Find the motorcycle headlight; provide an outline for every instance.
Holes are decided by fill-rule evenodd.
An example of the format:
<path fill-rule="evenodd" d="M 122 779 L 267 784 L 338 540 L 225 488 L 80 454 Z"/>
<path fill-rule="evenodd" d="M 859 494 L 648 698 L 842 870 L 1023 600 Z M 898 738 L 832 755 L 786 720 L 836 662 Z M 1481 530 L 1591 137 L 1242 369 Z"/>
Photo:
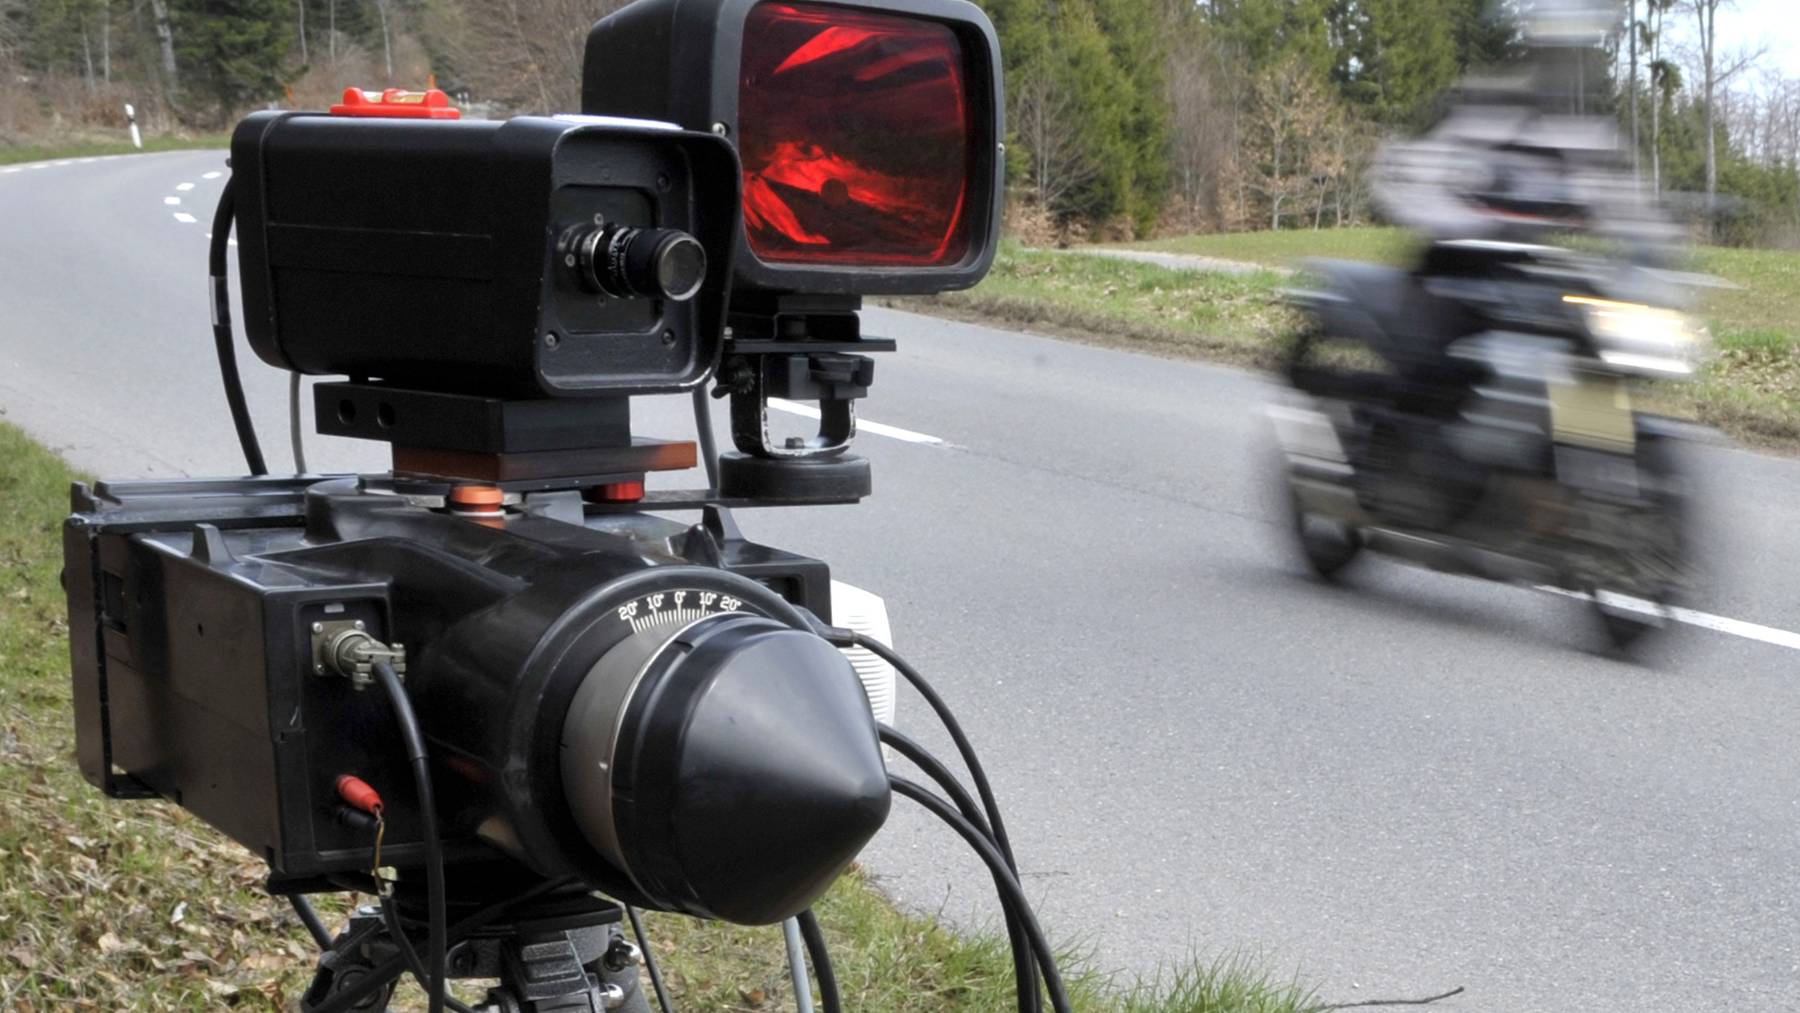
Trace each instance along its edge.
<path fill-rule="evenodd" d="M 1695 371 L 1710 344 L 1710 334 L 1682 313 L 1663 308 L 1578 295 L 1565 295 L 1562 301 L 1578 307 L 1602 361 L 1626 372 L 1663 375 L 1689 375 Z"/>

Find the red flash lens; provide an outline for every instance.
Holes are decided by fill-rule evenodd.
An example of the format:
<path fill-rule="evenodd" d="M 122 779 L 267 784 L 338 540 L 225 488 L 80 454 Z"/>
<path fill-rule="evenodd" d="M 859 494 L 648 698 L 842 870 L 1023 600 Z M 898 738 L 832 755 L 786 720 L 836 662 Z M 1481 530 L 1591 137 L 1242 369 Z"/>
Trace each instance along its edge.
<path fill-rule="evenodd" d="M 738 147 L 743 166 L 744 223 L 750 248 L 761 261 L 858 266 L 937 266 L 958 263 L 967 251 L 970 150 L 969 113 L 963 48 L 953 30 L 938 22 L 819 4 L 763 2 L 746 19 L 741 64 Z"/>

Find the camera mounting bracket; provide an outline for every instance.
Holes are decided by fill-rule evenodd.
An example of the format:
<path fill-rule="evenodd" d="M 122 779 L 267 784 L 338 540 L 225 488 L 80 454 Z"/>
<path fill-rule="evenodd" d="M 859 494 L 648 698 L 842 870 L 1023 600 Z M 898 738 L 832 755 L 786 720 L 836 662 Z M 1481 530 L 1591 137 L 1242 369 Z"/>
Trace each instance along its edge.
<path fill-rule="evenodd" d="M 514 399 L 405 389 L 379 382 L 356 380 L 314 385 L 315 423 L 320 434 L 382 441 L 392 444 L 395 474 L 487 483 L 518 491 L 642 483 L 645 472 L 692 468 L 698 460 L 694 443 L 636 438 L 631 435 L 629 401 L 625 396 Z"/>
<path fill-rule="evenodd" d="M 855 435 L 855 401 L 866 395 L 874 379 L 874 362 L 862 353 L 894 350 L 893 340 L 861 336 L 857 296 L 781 296 L 747 307 L 734 303 L 714 397 L 730 397 L 732 439 L 739 452 L 721 456 L 720 494 L 764 500 L 795 501 L 866 496 L 871 488 L 867 460 L 846 453 Z M 819 425 L 815 435 L 775 439 L 769 428 L 770 399 L 817 401 Z"/>

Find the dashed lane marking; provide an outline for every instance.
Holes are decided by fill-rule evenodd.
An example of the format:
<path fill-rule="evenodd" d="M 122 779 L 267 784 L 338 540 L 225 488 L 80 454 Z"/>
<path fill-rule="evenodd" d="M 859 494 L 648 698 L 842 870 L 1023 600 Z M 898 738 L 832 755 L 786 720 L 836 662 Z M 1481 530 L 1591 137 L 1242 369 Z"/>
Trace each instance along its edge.
<path fill-rule="evenodd" d="M 944 444 L 944 440 L 938 437 L 890 425 L 858 418 L 855 423 L 857 432 L 884 436 L 906 442 L 925 444 Z M 813 419 L 821 418 L 820 410 L 812 406 L 777 398 L 769 398 L 768 403 L 771 408 Z"/>

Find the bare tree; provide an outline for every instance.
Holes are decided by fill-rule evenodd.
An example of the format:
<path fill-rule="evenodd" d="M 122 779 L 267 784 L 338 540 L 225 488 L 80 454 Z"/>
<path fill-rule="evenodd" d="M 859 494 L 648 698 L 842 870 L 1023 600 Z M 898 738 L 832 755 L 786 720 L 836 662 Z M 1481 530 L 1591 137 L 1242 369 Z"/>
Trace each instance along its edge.
<path fill-rule="evenodd" d="M 179 90 L 179 76 L 174 47 L 174 40 L 167 0 L 150 0 L 155 33 L 159 47 L 163 82 L 170 105 L 174 105 L 176 95 Z"/>
<path fill-rule="evenodd" d="M 394 74 L 392 56 L 392 39 L 390 19 L 390 10 L 395 0 L 373 0 L 379 16 L 382 33 L 384 63 L 387 83 L 392 83 Z"/>
<path fill-rule="evenodd" d="M 1345 161 L 1337 157 L 1333 139 L 1344 129 L 1340 111 L 1324 86 L 1299 61 L 1291 60 L 1265 71 L 1254 83 L 1244 134 L 1243 161 L 1244 185 L 1267 203 L 1269 229 L 1279 229 L 1284 215 L 1295 213 L 1288 206 L 1309 196 L 1324 200 L 1323 182 L 1341 173 Z"/>
<path fill-rule="evenodd" d="M 1666 14 L 1673 8 L 1675 0 L 1646 0 L 1647 34 L 1651 48 L 1649 70 L 1652 95 L 1652 118 L 1651 137 L 1653 193 L 1661 193 L 1661 163 L 1660 152 L 1661 130 L 1661 109 L 1672 100 L 1673 95 L 1681 86 L 1681 76 L 1677 67 L 1662 56 L 1662 41 Z"/>
<path fill-rule="evenodd" d="M 1093 180 L 1097 172 L 1082 143 L 1074 98 L 1063 76 L 1042 68 L 1028 76 L 1014 86 L 1011 117 L 1021 141 L 1029 154 L 1028 175 L 1039 206 L 1050 211 L 1062 207 L 1066 198 Z"/>
<path fill-rule="evenodd" d="M 1755 62 L 1762 54 L 1762 48 L 1743 51 L 1728 59 L 1722 67 L 1719 59 L 1716 16 L 1720 7 L 1735 7 L 1735 0 L 1688 0 L 1689 8 L 1695 16 L 1699 42 L 1702 76 L 1702 104 L 1705 144 L 1707 230 L 1710 236 L 1713 229 L 1717 202 L 1716 94 L 1720 85 Z"/>
<path fill-rule="evenodd" d="M 549 113 L 576 111 L 579 107 L 581 70 L 587 32 L 595 21 L 623 5 L 624 0 L 453 0 L 428 7 L 434 35 L 448 48 L 472 87 L 490 99 L 511 107 Z"/>
<path fill-rule="evenodd" d="M 1186 224 L 1198 227 L 1202 214 L 1217 221 L 1220 185 L 1227 175 L 1237 146 L 1239 89 L 1217 48 L 1204 40 L 1195 39 L 1170 47 L 1167 71 L 1170 134 L 1174 190 L 1182 209 L 1192 220 Z"/>
<path fill-rule="evenodd" d="M 306 26 L 306 0 L 296 0 L 298 16 L 298 39 L 300 47 L 302 65 L 309 62 Z"/>
<path fill-rule="evenodd" d="M 1628 0 L 1626 28 L 1629 38 L 1629 73 L 1628 78 L 1629 114 L 1634 175 L 1641 185 L 1641 149 L 1639 123 L 1639 68 L 1638 51 L 1640 27 L 1637 17 L 1637 0 Z"/>

